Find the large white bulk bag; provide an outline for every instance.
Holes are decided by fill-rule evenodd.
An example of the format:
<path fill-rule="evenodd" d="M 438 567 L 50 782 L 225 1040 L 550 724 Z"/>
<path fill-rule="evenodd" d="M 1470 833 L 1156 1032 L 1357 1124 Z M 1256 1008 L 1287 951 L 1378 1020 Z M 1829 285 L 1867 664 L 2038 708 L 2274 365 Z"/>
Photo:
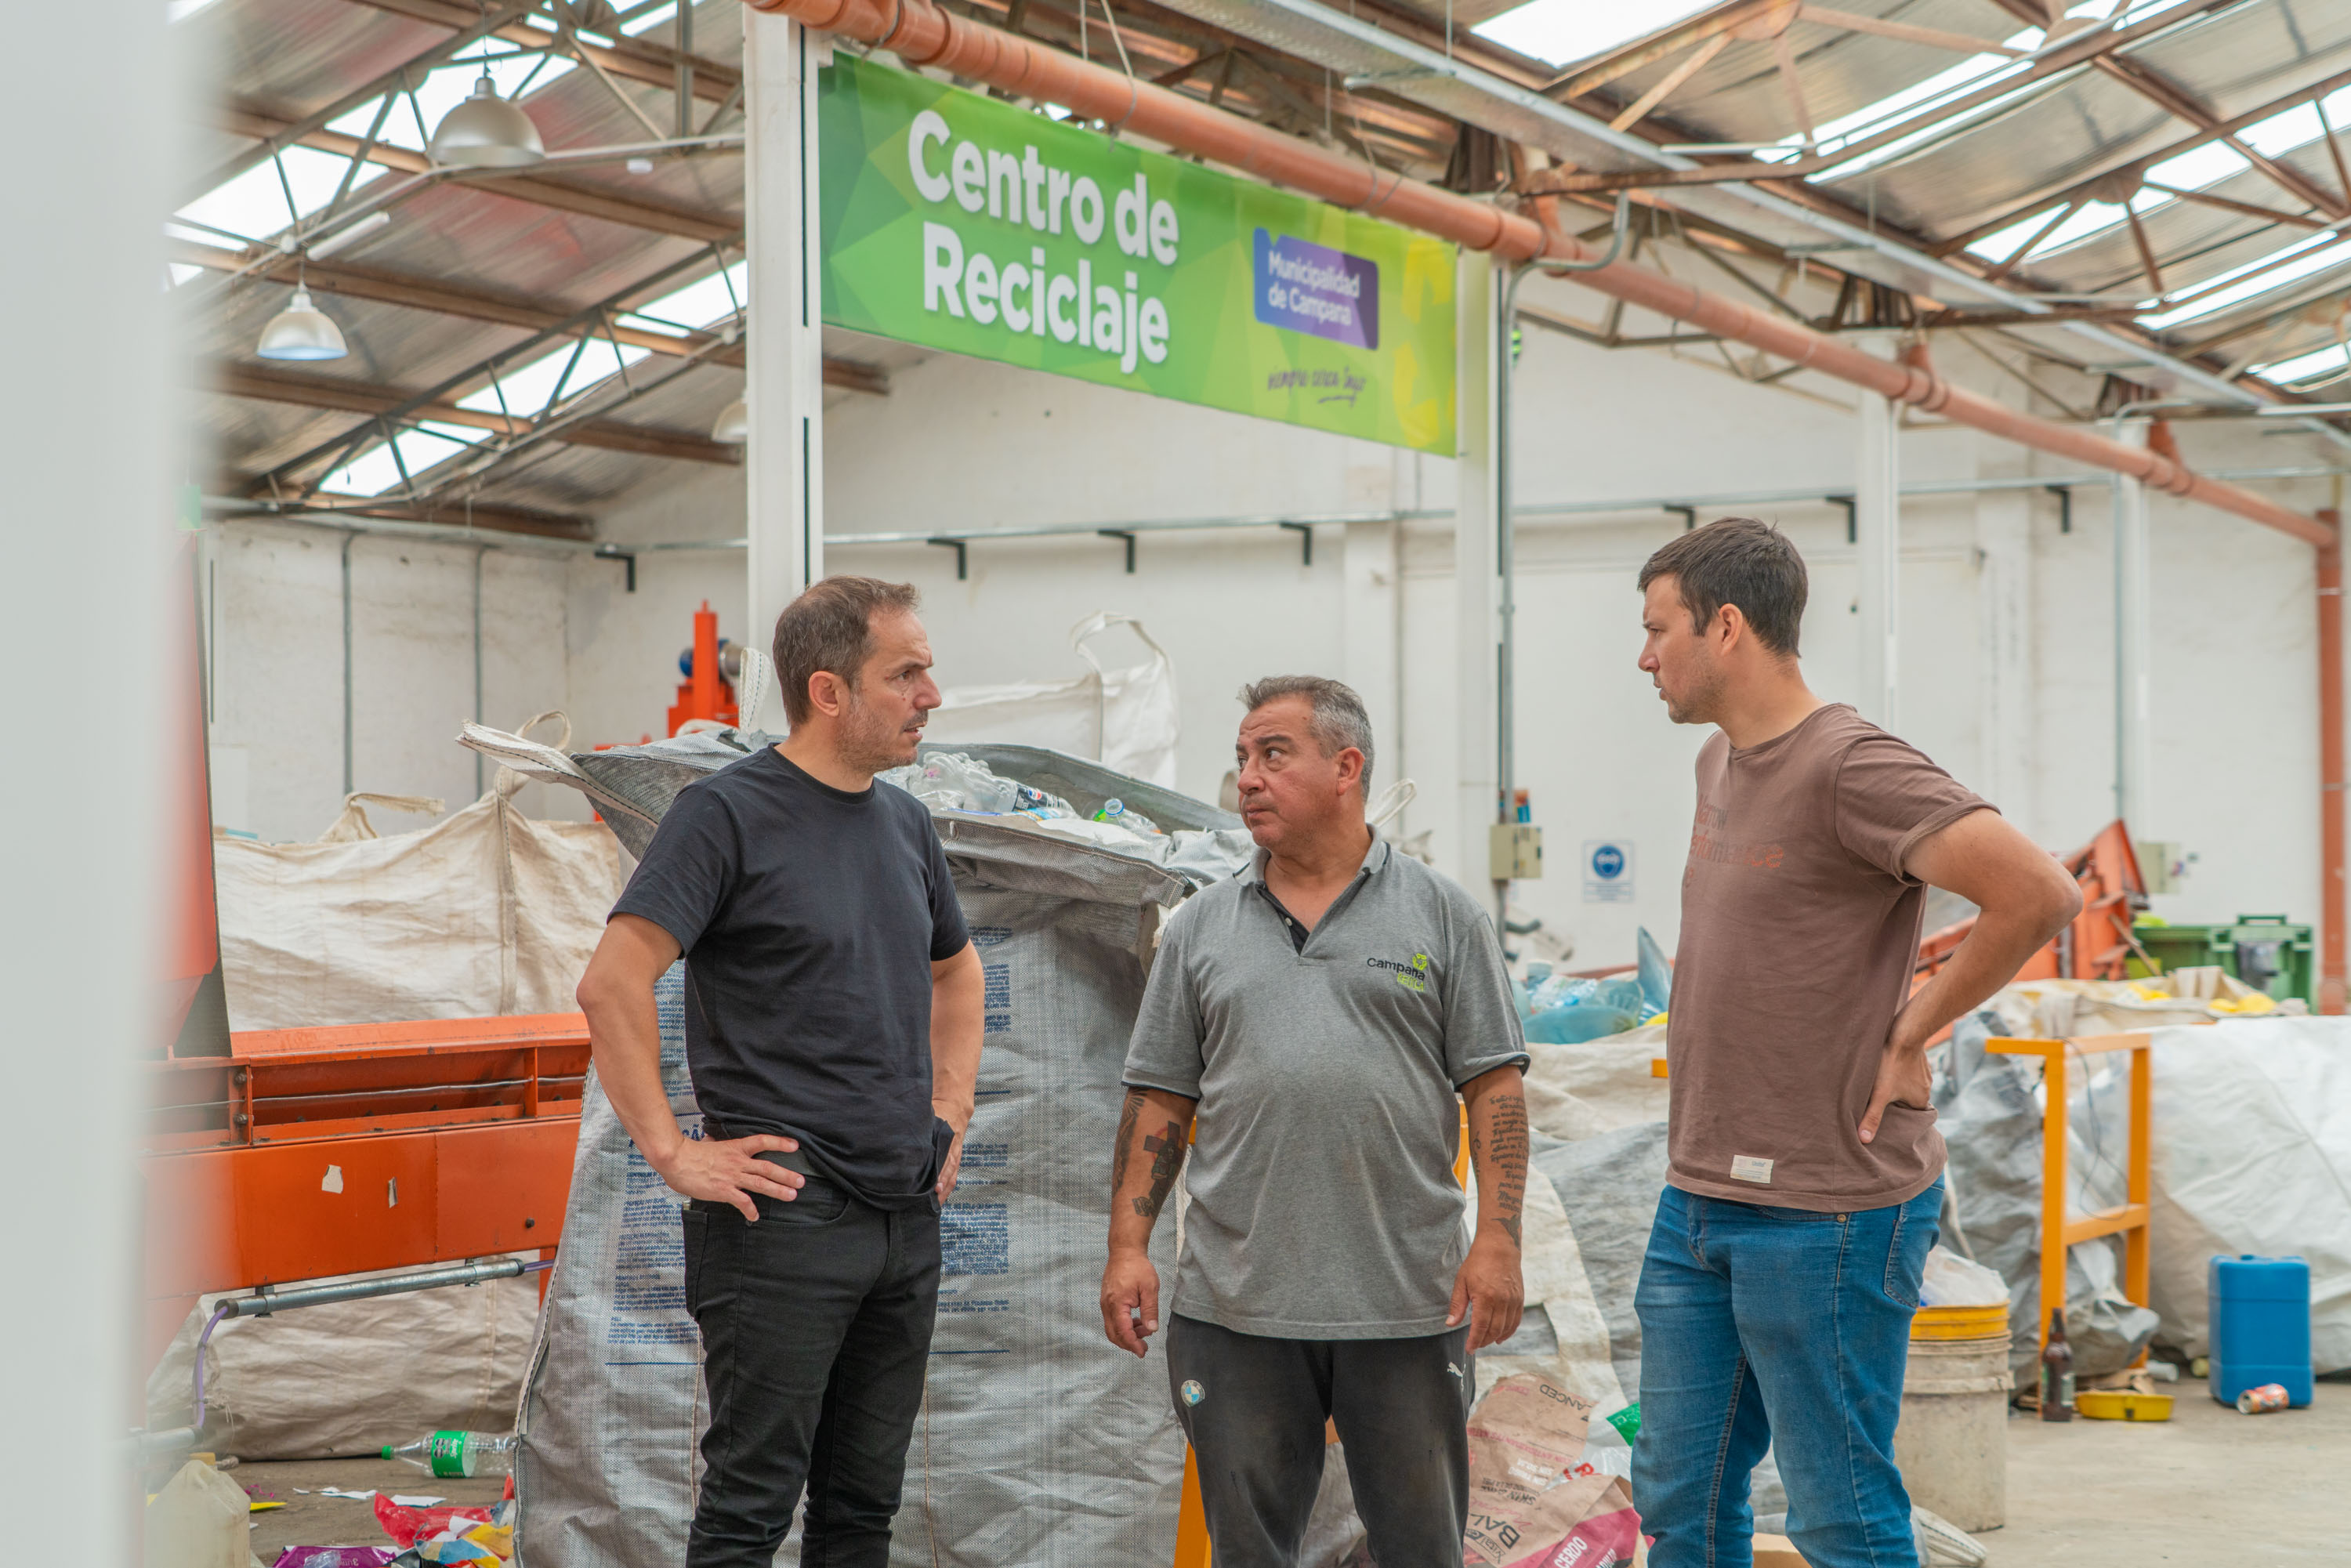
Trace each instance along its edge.
<path fill-rule="evenodd" d="M 218 836 L 214 843 L 222 959 L 232 1030 L 251 1030 L 430 1019 L 573 1011 L 573 990 L 623 883 L 617 843 L 604 825 L 534 820 L 512 804 L 524 776 L 502 768 L 481 800 L 421 831 L 378 836 L 365 806 L 437 813 L 441 802 L 404 797 L 350 795 L 338 821 L 316 842 L 283 845 Z"/>
<path fill-rule="evenodd" d="M 1112 771 L 1172 789 L 1176 782 L 1178 712 L 1175 675 L 1167 654 L 1134 617 L 1102 611 L 1072 628 L 1071 646 L 1092 667 L 1091 674 L 1062 682 L 1029 682 L 948 689 L 929 719 L 925 738 L 935 746 L 956 748 L 968 742 L 1008 743 L 1045 747 L 1078 758 L 1092 758 Z M 1153 655 L 1144 664 L 1105 671 L 1087 646 L 1092 638 L 1119 624 L 1130 627 Z"/>

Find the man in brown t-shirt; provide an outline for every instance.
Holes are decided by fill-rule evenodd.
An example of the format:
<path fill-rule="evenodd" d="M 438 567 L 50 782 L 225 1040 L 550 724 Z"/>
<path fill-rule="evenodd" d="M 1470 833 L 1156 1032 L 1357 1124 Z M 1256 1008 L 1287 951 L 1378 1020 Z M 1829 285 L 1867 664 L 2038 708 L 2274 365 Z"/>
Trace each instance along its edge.
<path fill-rule="evenodd" d="M 1813 1568 L 1913 1568 L 1910 1504 L 1891 1457 L 1913 1311 L 1940 1211 L 1945 1146 L 1935 1126 L 1925 1042 L 2001 986 L 2080 909 L 2079 890 L 2059 864 L 1921 753 L 1807 687 L 1796 655 L 1807 580 L 1802 558 L 1774 528 L 1733 517 L 1680 535 L 1645 564 L 1642 658 L 1674 722 L 1719 726 L 1700 752 L 1669 1031 L 1669 1168 L 1635 1301 L 1643 1330 L 1642 1426 L 1633 1486 L 1656 1568 L 1706 1568 L 1750 1556 L 1749 1472 L 1771 1446 L 1789 1496 L 1789 1534 Z M 1932 980 L 1910 992 L 1927 885 L 1958 892 L 1981 907 L 1972 932 Z"/>

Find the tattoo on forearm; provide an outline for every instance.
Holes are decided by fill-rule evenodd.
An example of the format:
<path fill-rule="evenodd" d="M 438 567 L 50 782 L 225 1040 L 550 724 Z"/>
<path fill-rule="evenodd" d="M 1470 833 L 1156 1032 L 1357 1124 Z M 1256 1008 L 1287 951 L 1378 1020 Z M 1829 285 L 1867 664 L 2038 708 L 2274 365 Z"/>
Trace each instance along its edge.
<path fill-rule="evenodd" d="M 1113 1198 L 1125 1183 L 1134 1135 L 1146 1099 L 1142 1092 L 1130 1089 L 1124 1099 L 1115 1137 L 1112 1186 Z"/>
<path fill-rule="evenodd" d="M 1524 1100 L 1520 1094 L 1495 1094 L 1489 1099 L 1489 1119 L 1485 1138 L 1473 1141 L 1473 1155 L 1478 1152 L 1476 1145 L 1480 1141 L 1491 1167 L 1498 1222 L 1515 1245 L 1521 1244 L 1522 1213 L 1530 1141 Z"/>
<path fill-rule="evenodd" d="M 1182 1127 L 1170 1120 L 1159 1134 L 1146 1135 L 1142 1141 L 1143 1147 L 1154 1155 L 1147 1192 L 1132 1199 L 1134 1212 L 1144 1218 L 1155 1218 L 1173 1186 L 1182 1162 L 1183 1145 Z"/>

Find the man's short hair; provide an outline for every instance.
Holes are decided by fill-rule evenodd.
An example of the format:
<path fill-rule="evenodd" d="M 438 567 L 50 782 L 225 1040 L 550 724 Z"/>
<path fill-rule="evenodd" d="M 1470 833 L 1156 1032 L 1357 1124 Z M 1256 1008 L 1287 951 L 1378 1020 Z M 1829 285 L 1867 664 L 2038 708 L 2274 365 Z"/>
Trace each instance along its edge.
<path fill-rule="evenodd" d="M 1737 606 L 1764 647 L 1782 655 L 1796 656 L 1808 591 L 1807 572 L 1799 552 L 1777 528 L 1752 517 L 1725 517 L 1681 534 L 1649 557 L 1639 574 L 1638 586 L 1644 592 L 1654 580 L 1667 575 L 1676 579 L 1681 601 L 1701 629 L 1726 604 Z"/>
<path fill-rule="evenodd" d="M 863 664 L 873 650 L 872 618 L 880 612 L 915 612 L 921 601 L 915 587 L 862 576 L 831 576 L 810 586 L 789 604 L 778 618 L 772 640 L 772 653 L 789 724 L 797 729 L 813 711 L 809 694 L 810 681 L 820 671 L 833 674 L 853 691 Z"/>
<path fill-rule="evenodd" d="M 1359 695 L 1346 685 L 1330 678 L 1306 675 L 1282 675 L 1264 678 L 1246 685 L 1238 695 L 1250 713 L 1279 698 L 1295 695 L 1307 696 L 1312 707 L 1311 736 L 1327 757 L 1352 747 L 1359 751 L 1364 760 L 1360 782 L 1366 800 L 1373 772 L 1374 737 L 1368 712 Z"/>

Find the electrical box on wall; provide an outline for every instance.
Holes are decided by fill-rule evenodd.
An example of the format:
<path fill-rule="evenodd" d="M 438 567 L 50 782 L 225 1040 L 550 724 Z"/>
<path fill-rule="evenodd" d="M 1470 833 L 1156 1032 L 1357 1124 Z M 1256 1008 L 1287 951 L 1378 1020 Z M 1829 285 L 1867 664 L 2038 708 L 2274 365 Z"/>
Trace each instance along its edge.
<path fill-rule="evenodd" d="M 1489 874 L 1494 881 L 1539 879 L 1542 875 L 1541 827 L 1524 822 L 1494 823 L 1489 833 Z"/>

